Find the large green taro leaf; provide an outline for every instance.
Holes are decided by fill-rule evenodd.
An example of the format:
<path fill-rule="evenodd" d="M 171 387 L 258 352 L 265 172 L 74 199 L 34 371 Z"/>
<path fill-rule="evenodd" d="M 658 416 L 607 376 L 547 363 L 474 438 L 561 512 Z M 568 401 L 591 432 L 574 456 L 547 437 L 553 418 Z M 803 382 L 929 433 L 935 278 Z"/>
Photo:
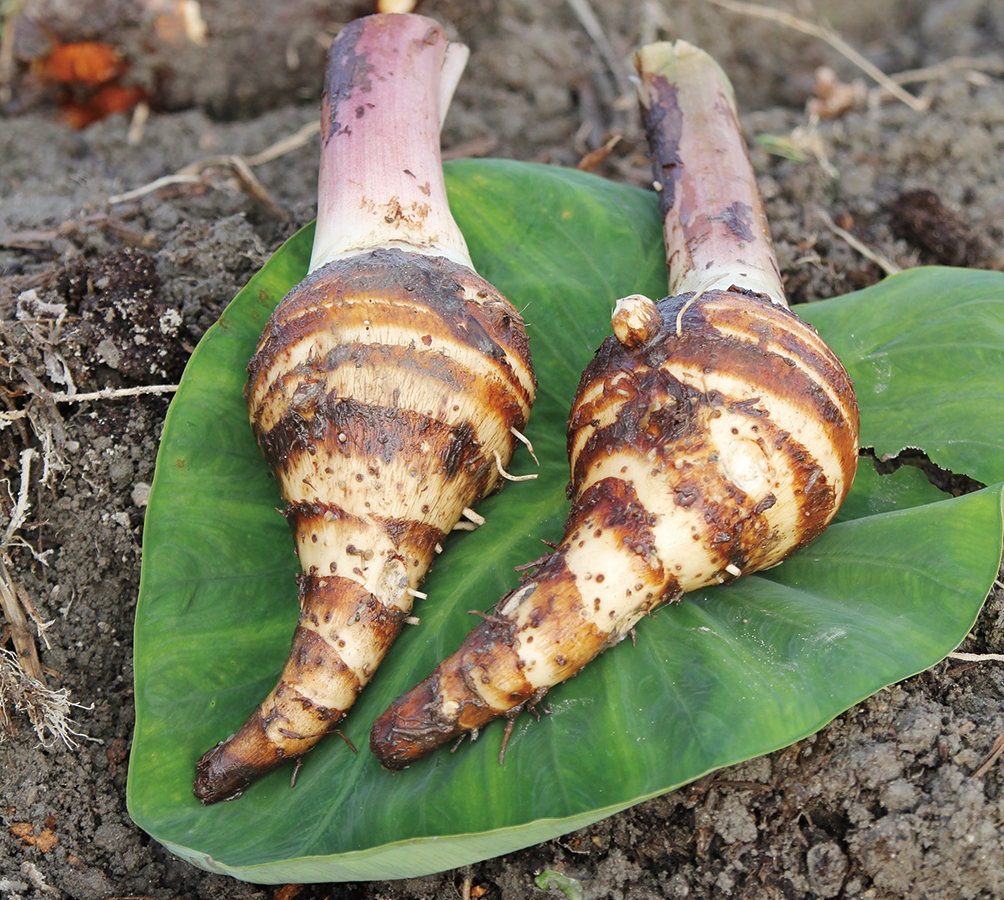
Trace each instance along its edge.
<path fill-rule="evenodd" d="M 726 587 L 693 594 L 638 626 L 637 645 L 621 644 L 548 696 L 549 717 L 519 719 L 503 767 L 497 763 L 502 723 L 490 725 L 476 743 L 434 755 L 395 775 L 381 769 L 367 749 L 369 724 L 397 694 L 427 674 L 474 623 L 467 610 L 488 608 L 517 581 L 512 567 L 541 555 L 541 539 L 557 540 L 567 508 L 564 433 L 567 411 L 580 372 L 607 331 L 614 298 L 637 291 L 659 297 L 666 290 L 661 235 L 655 196 L 575 172 L 506 162 L 462 162 L 447 169 L 451 202 L 479 270 L 524 311 L 541 388 L 528 431 L 540 459 L 539 480 L 511 484 L 478 508 L 488 521 L 478 532 L 454 534 L 426 582 L 429 597 L 416 607 L 421 623 L 406 629 L 342 729 L 360 753 L 332 735 L 308 755 L 292 790 L 289 766 L 253 785 L 239 801 L 202 808 L 190 792 L 195 759 L 236 728 L 276 680 L 298 615 L 292 539 L 277 509 L 281 501 L 251 436 L 241 395 L 245 365 L 271 307 L 306 271 L 311 229 L 292 238 L 245 287 L 196 349 L 168 416 L 148 511 L 135 635 L 136 722 L 127 800 L 132 818 L 173 852 L 197 865 L 255 882 L 350 880 L 414 876 L 494 856 L 565 833 L 720 767 L 792 743 L 879 688 L 935 664 L 965 636 L 995 577 L 1002 546 L 1001 481 L 1004 477 L 1004 276 L 940 268 L 913 270 L 867 290 L 803 310 L 842 357 L 860 389 L 863 444 L 884 453 L 919 445 L 938 464 L 997 486 L 949 500 L 912 468 L 879 478 L 866 460 L 840 520 L 812 545 L 776 568 Z M 539 471 L 521 450 L 512 471 Z"/>

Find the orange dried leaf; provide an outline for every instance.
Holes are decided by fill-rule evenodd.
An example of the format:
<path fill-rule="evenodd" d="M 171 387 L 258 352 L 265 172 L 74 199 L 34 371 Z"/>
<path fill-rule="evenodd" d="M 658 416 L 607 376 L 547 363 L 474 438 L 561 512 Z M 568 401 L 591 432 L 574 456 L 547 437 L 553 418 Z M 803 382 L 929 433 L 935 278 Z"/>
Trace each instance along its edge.
<path fill-rule="evenodd" d="M 25 840 L 26 842 L 37 847 L 41 852 L 46 853 L 52 850 L 59 843 L 58 838 L 50 829 L 44 829 L 39 835 Z"/>
<path fill-rule="evenodd" d="M 48 828 L 43 829 L 40 834 L 34 835 L 35 827 L 30 822 L 17 822 L 10 826 L 11 833 L 22 840 L 27 845 L 34 846 L 44 853 L 51 851 L 58 843 L 58 837 Z"/>
<path fill-rule="evenodd" d="M 104 43 L 86 41 L 66 44 L 56 44 L 41 63 L 40 71 L 43 77 L 69 84 L 78 84 L 94 87 L 110 81 L 122 74 L 126 70 L 127 66 L 121 54 L 111 46 Z"/>
<path fill-rule="evenodd" d="M 60 107 L 60 118 L 73 129 L 80 130 L 98 120 L 100 116 L 88 105 L 75 101 L 68 101 Z"/>
<path fill-rule="evenodd" d="M 304 884 L 286 884 L 277 888 L 274 894 L 273 900 L 293 900 L 303 893 L 304 888 Z"/>
<path fill-rule="evenodd" d="M 142 88 L 134 86 L 122 86 L 114 84 L 107 84 L 99 88 L 91 98 L 90 105 L 101 117 L 118 113 L 130 111 L 138 103 L 146 98 L 145 92 Z"/>
<path fill-rule="evenodd" d="M 79 130 L 109 115 L 129 111 L 146 98 L 145 90 L 138 87 L 127 87 L 114 84 L 107 84 L 102 86 L 84 101 L 71 100 L 63 104 L 60 110 L 60 114 L 64 121 L 73 128 Z"/>
<path fill-rule="evenodd" d="M 841 83 L 832 69 L 826 66 L 817 68 L 815 73 L 816 89 L 816 96 L 809 99 L 807 103 L 807 112 L 822 119 L 838 118 L 852 109 L 865 107 L 867 100 L 867 90 L 863 79 L 858 79 L 850 84 Z"/>

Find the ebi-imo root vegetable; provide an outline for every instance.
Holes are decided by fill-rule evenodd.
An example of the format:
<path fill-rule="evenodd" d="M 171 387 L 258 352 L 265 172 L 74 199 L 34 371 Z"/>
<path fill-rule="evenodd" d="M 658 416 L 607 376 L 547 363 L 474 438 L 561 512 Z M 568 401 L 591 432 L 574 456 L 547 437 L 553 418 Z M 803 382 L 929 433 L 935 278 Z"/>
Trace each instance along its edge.
<path fill-rule="evenodd" d="M 850 489 L 857 462 L 858 409 L 848 374 L 814 330 L 788 310 L 729 81 L 715 62 L 701 50 L 682 42 L 647 45 L 636 55 L 640 99 L 663 216 L 671 296 L 656 303 L 637 294 L 617 301 L 612 330 L 581 377 L 568 424 L 572 506 L 559 547 L 470 634 L 459 649 L 378 718 L 371 731 L 371 749 L 387 768 L 401 768 L 436 747 L 501 715 L 512 717 L 629 633 L 637 621 L 661 602 L 774 565 L 822 533 Z"/>
<path fill-rule="evenodd" d="M 245 394 L 254 435 L 279 484 L 303 573 L 299 577 L 300 619 L 280 681 L 240 729 L 198 760 L 194 791 L 203 804 L 237 797 L 251 781 L 304 752 L 337 726 L 373 674 L 410 613 L 417 590 L 442 542 L 467 509 L 498 486 L 529 415 L 536 388 L 523 321 L 507 300 L 475 272 L 463 238 L 449 211 L 440 159 L 439 126 L 468 55 L 465 46 L 448 43 L 438 23 L 416 15 L 377 15 L 350 22 L 337 36 L 329 52 L 322 109 L 322 145 L 317 226 L 308 276 L 281 301 L 266 325 L 251 362 Z"/>

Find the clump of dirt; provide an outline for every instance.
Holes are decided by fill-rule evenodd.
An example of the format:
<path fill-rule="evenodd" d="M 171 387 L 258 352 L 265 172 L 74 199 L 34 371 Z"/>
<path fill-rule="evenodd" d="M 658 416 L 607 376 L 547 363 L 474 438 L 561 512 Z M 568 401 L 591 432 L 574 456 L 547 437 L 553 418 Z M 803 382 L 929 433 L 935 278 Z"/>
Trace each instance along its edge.
<path fill-rule="evenodd" d="M 118 46 L 155 105 L 146 124 L 117 115 L 75 132 L 58 121 L 52 95 L 33 83 L 29 49 L 19 48 L 4 84 L 14 95 L 0 135 L 0 409 L 13 415 L 0 432 L 0 468 L 16 497 L 26 448 L 35 449 L 20 545 L 9 547 L 9 574 L 48 625 L 38 643 L 46 684 L 71 691 L 77 728 L 89 736 L 76 748 L 40 746 L 27 720 L 15 716 L 0 749 L 0 894 L 6 897 L 367 898 L 466 896 L 512 900 L 547 896 L 533 878 L 548 869 L 576 880 L 588 898 L 991 898 L 1004 894 L 1004 776 L 999 764 L 983 765 L 1004 729 L 1004 672 L 999 663 L 949 661 L 871 698 L 791 748 L 725 770 L 560 839 L 456 871 L 398 882 L 260 889 L 178 862 L 132 824 L 125 811 L 125 776 L 133 723 L 132 634 L 144 513 L 169 396 L 143 395 L 80 403 L 52 400 L 46 396 L 173 382 L 196 342 L 272 250 L 313 217 L 317 162 L 312 141 L 253 167 L 259 190 L 225 161 L 231 155 L 250 157 L 316 120 L 323 46 L 336 26 L 369 7 L 365 3 L 70 4 L 36 0 L 23 11 L 67 40 L 100 39 Z M 991 0 L 877 0 L 821 6 L 841 33 L 887 72 L 941 66 L 909 88 L 929 101 L 922 113 L 886 100 L 816 123 L 803 113 L 822 63 L 848 84 L 861 73 L 818 39 L 693 0 L 668 6 L 619 0 L 592 4 L 610 48 L 602 49 L 568 4 L 557 0 L 430 0 L 421 6 L 473 49 L 443 133 L 447 155 L 485 154 L 590 168 L 603 177 L 650 186 L 643 136 L 631 100 L 623 101 L 633 47 L 659 37 L 684 37 L 709 49 L 733 76 L 788 293 L 795 301 L 815 301 L 877 282 L 886 264 L 904 267 L 938 259 L 1001 269 L 1004 232 L 1004 81 L 978 58 L 999 52 L 1004 33 L 1004 8 Z M 1004 592 L 995 590 L 962 650 L 1004 653 Z M 199 174 L 134 195 L 127 193 L 193 164 Z M 178 17 L 183 6 L 204 16 L 205 33 Z M 872 254 L 859 254 L 828 222 L 855 236 Z M 10 623 L 0 623 L 0 642 L 9 647 Z"/>
<path fill-rule="evenodd" d="M 162 281 L 153 258 L 141 250 L 127 247 L 93 261 L 81 261 L 66 272 L 66 294 L 70 315 L 76 313 L 80 321 L 78 332 L 74 335 L 75 353 L 87 367 L 107 366 L 128 380 L 137 383 L 173 383 L 179 378 L 187 361 L 188 354 L 178 339 L 182 321 L 180 310 L 168 304 L 161 295 Z M 78 371 L 78 378 L 83 379 L 85 373 Z"/>
<path fill-rule="evenodd" d="M 988 249 L 980 235 L 958 214 L 946 206 L 934 191 L 927 189 L 918 189 L 902 193 L 890 205 L 894 232 L 925 252 L 930 262 L 942 265 L 980 267 L 988 258 Z"/>

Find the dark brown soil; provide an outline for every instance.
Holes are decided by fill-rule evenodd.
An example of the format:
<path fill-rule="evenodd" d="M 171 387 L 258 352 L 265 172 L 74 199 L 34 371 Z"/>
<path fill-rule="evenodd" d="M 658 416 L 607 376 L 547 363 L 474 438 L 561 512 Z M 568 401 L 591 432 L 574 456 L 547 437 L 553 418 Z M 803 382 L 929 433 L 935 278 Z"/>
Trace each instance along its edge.
<path fill-rule="evenodd" d="M 41 747 L 26 718 L 15 714 L 0 749 L 0 897 L 304 898 L 544 897 L 533 876 L 550 868 L 578 881 L 586 898 L 992 898 L 1004 895 L 1004 771 L 999 763 L 973 775 L 1004 730 L 1004 665 L 948 662 L 876 695 L 793 747 L 712 775 L 564 838 L 465 869 L 405 882 L 265 888 L 211 875 L 178 861 L 131 823 L 125 809 L 125 776 L 132 729 L 132 618 L 137 594 L 144 509 L 168 398 L 158 396 L 53 405 L 42 393 L 173 382 L 195 344 L 225 305 L 284 238 L 313 217 L 317 164 L 314 142 L 253 170 L 265 192 L 255 192 L 225 163 L 203 168 L 201 177 L 111 205 L 108 199 L 210 156 L 257 153 L 316 118 L 323 47 L 340 24 L 368 8 L 364 0 L 204 3 L 206 46 L 187 38 L 175 2 L 36 2 L 4 4 L 3 12 L 23 6 L 12 65 L 0 79 L 10 96 L 0 128 L 0 393 L 7 410 L 32 410 L 0 431 L 0 474 L 16 499 L 26 447 L 35 448 L 22 546 L 10 546 L 10 574 L 50 626 L 38 647 L 48 685 L 70 690 L 76 727 L 90 737 L 75 749 Z M 713 52 L 734 79 L 749 139 L 774 134 L 804 158 L 800 162 L 752 149 L 789 294 L 794 301 L 813 301 L 875 283 L 884 273 L 827 227 L 823 213 L 885 259 L 901 267 L 936 261 L 1001 268 L 1004 263 L 1004 4 L 997 0 L 881 0 L 816 3 L 816 10 L 887 73 L 996 54 L 996 65 L 954 64 L 909 88 L 931 100 L 925 112 L 887 101 L 809 126 L 804 110 L 818 65 L 831 65 L 845 83 L 861 75 L 821 40 L 692 0 L 676 3 L 592 0 L 613 52 L 609 63 L 564 0 L 429 0 L 420 8 L 470 44 L 474 52 L 443 133 L 447 150 L 573 166 L 617 132 L 623 137 L 594 168 L 599 175 L 643 186 L 650 181 L 634 105 L 620 102 L 632 48 L 655 37 L 686 37 Z M 153 110 L 141 133 L 121 114 L 74 132 L 57 118 L 67 92 L 39 80 L 37 63 L 49 38 L 41 25 L 69 40 L 100 39 L 114 44 L 131 64 L 122 82 L 144 87 Z M 1004 592 L 997 588 L 963 650 L 1004 653 Z M 5 528 L 13 502 L 0 490 Z M 9 629 L 0 618 L 0 643 L 11 648 Z"/>

